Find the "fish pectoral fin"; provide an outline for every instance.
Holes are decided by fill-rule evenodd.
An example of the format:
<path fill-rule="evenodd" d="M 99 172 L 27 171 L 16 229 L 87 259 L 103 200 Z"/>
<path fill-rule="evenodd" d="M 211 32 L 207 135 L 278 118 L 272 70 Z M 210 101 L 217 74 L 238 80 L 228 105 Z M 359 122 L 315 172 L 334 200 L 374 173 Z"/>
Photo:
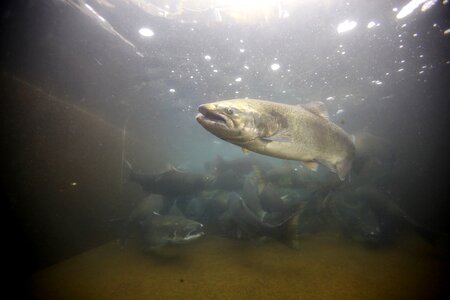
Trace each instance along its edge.
<path fill-rule="evenodd" d="M 280 142 L 289 143 L 293 142 L 293 138 L 291 133 L 290 131 L 286 129 L 281 129 L 283 130 L 280 130 L 274 134 L 270 136 L 266 136 L 261 138 L 264 140 L 269 141 Z"/>
<path fill-rule="evenodd" d="M 310 161 L 306 162 L 302 162 L 303 165 L 307 168 L 312 171 L 317 172 L 319 164 L 320 163 L 318 163 L 314 161 Z"/>
<path fill-rule="evenodd" d="M 251 151 L 245 148 L 241 147 L 241 151 L 246 155 L 248 155 Z"/>

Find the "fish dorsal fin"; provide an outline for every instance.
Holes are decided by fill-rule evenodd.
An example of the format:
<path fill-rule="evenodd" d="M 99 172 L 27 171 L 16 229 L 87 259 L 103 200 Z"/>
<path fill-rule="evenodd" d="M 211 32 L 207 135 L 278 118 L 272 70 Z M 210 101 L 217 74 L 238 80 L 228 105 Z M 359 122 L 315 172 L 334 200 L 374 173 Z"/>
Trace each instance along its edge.
<path fill-rule="evenodd" d="M 172 206 L 169 212 L 170 215 L 175 216 L 184 216 L 182 212 L 179 209 L 176 204 L 176 201 L 175 201 Z"/>
<path fill-rule="evenodd" d="M 165 167 L 165 168 L 164 172 L 171 171 L 176 169 L 171 163 L 167 163 Z"/>
<path fill-rule="evenodd" d="M 329 120 L 329 116 L 328 112 L 324 103 L 320 101 L 314 101 L 312 102 L 311 102 L 301 105 L 302 107 L 310 112 L 327 120 Z"/>

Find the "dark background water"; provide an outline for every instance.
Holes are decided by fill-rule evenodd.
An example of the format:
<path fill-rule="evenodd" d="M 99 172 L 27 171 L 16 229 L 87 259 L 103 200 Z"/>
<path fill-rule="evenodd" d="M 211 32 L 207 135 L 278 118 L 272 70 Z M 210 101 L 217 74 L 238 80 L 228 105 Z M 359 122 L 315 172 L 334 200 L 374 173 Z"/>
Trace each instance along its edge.
<path fill-rule="evenodd" d="M 2 102 L 2 139 L 4 164 L 2 173 L 5 246 L 14 264 L 11 270 L 18 275 L 40 269 L 114 238 L 114 234 L 108 226 L 108 219 L 127 209 L 126 199 L 140 196 L 139 191 L 122 184 L 121 168 L 122 150 L 126 150 L 127 157 L 144 171 L 157 173 L 168 163 L 185 166 L 195 171 L 202 171 L 203 163 L 219 154 L 228 157 L 240 155 L 240 149 L 214 138 L 194 121 L 198 104 L 216 100 L 240 97 L 258 98 L 293 104 L 317 100 L 325 101 L 333 120 L 350 133 L 364 129 L 390 140 L 399 152 L 390 188 L 405 209 L 419 221 L 447 233 L 449 160 L 449 116 L 450 33 L 443 34 L 449 27 L 449 5 L 439 1 L 427 11 L 421 12 L 420 7 L 403 19 L 397 19 L 393 8 L 401 9 L 408 1 L 329 1 L 318 4 L 313 1 L 289 8 L 289 17 L 244 24 L 230 18 L 218 23 L 208 11 L 201 14 L 188 14 L 172 19 L 151 15 L 131 3 L 112 0 L 108 2 L 85 1 L 108 22 L 108 26 L 87 8 L 84 1 L 14 1 L 2 4 L 0 57 Z M 346 19 L 357 22 L 356 28 L 340 35 L 337 26 Z M 141 27 L 152 28 L 154 36 L 146 38 L 137 33 Z M 128 139 L 124 147 L 122 139 L 124 124 L 127 128 Z M 369 21 L 380 25 L 367 29 Z M 279 64 L 279 70 L 271 70 L 272 64 Z"/>

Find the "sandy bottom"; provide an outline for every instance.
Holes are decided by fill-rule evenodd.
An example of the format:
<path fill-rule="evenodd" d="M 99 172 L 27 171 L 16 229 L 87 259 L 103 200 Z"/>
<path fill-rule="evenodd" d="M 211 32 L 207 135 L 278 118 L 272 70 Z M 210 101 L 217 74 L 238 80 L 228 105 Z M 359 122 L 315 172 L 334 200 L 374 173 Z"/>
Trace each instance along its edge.
<path fill-rule="evenodd" d="M 345 241 L 330 232 L 304 239 L 300 250 L 293 250 L 275 241 L 261 243 L 236 241 L 215 236 L 208 236 L 194 244 L 167 248 L 158 255 L 143 254 L 139 248 L 131 245 L 122 249 L 115 241 L 91 250 L 37 273 L 33 278 L 33 294 L 39 299 L 244 299 L 430 299 L 442 296 L 448 264 L 442 254 L 416 237 L 403 238 L 395 245 L 388 248 L 375 250 L 367 249 L 358 244 Z"/>

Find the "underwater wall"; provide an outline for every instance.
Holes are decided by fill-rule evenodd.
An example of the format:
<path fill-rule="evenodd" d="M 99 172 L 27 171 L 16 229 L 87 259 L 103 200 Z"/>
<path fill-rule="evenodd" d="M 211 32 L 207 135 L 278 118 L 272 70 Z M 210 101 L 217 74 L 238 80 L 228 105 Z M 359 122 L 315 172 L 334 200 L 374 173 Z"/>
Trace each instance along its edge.
<path fill-rule="evenodd" d="M 39 268 L 47 266 L 113 239 L 115 234 L 111 220 L 126 215 L 127 207 L 131 205 L 130 199 L 139 198 L 141 192 L 139 186 L 127 185 L 127 168 L 121 164 L 127 154 L 143 168 L 148 170 L 159 166 L 162 155 L 157 148 L 138 140 L 129 134 L 124 134 L 123 130 L 112 125 L 94 114 L 73 105 L 64 99 L 48 93 L 22 80 L 3 73 L 1 77 L 2 110 L 1 129 L 4 166 L 2 174 L 3 192 L 6 196 L 3 203 L 6 208 L 5 233 L 11 237 L 9 246 L 14 257 L 19 257 L 27 268 Z"/>

